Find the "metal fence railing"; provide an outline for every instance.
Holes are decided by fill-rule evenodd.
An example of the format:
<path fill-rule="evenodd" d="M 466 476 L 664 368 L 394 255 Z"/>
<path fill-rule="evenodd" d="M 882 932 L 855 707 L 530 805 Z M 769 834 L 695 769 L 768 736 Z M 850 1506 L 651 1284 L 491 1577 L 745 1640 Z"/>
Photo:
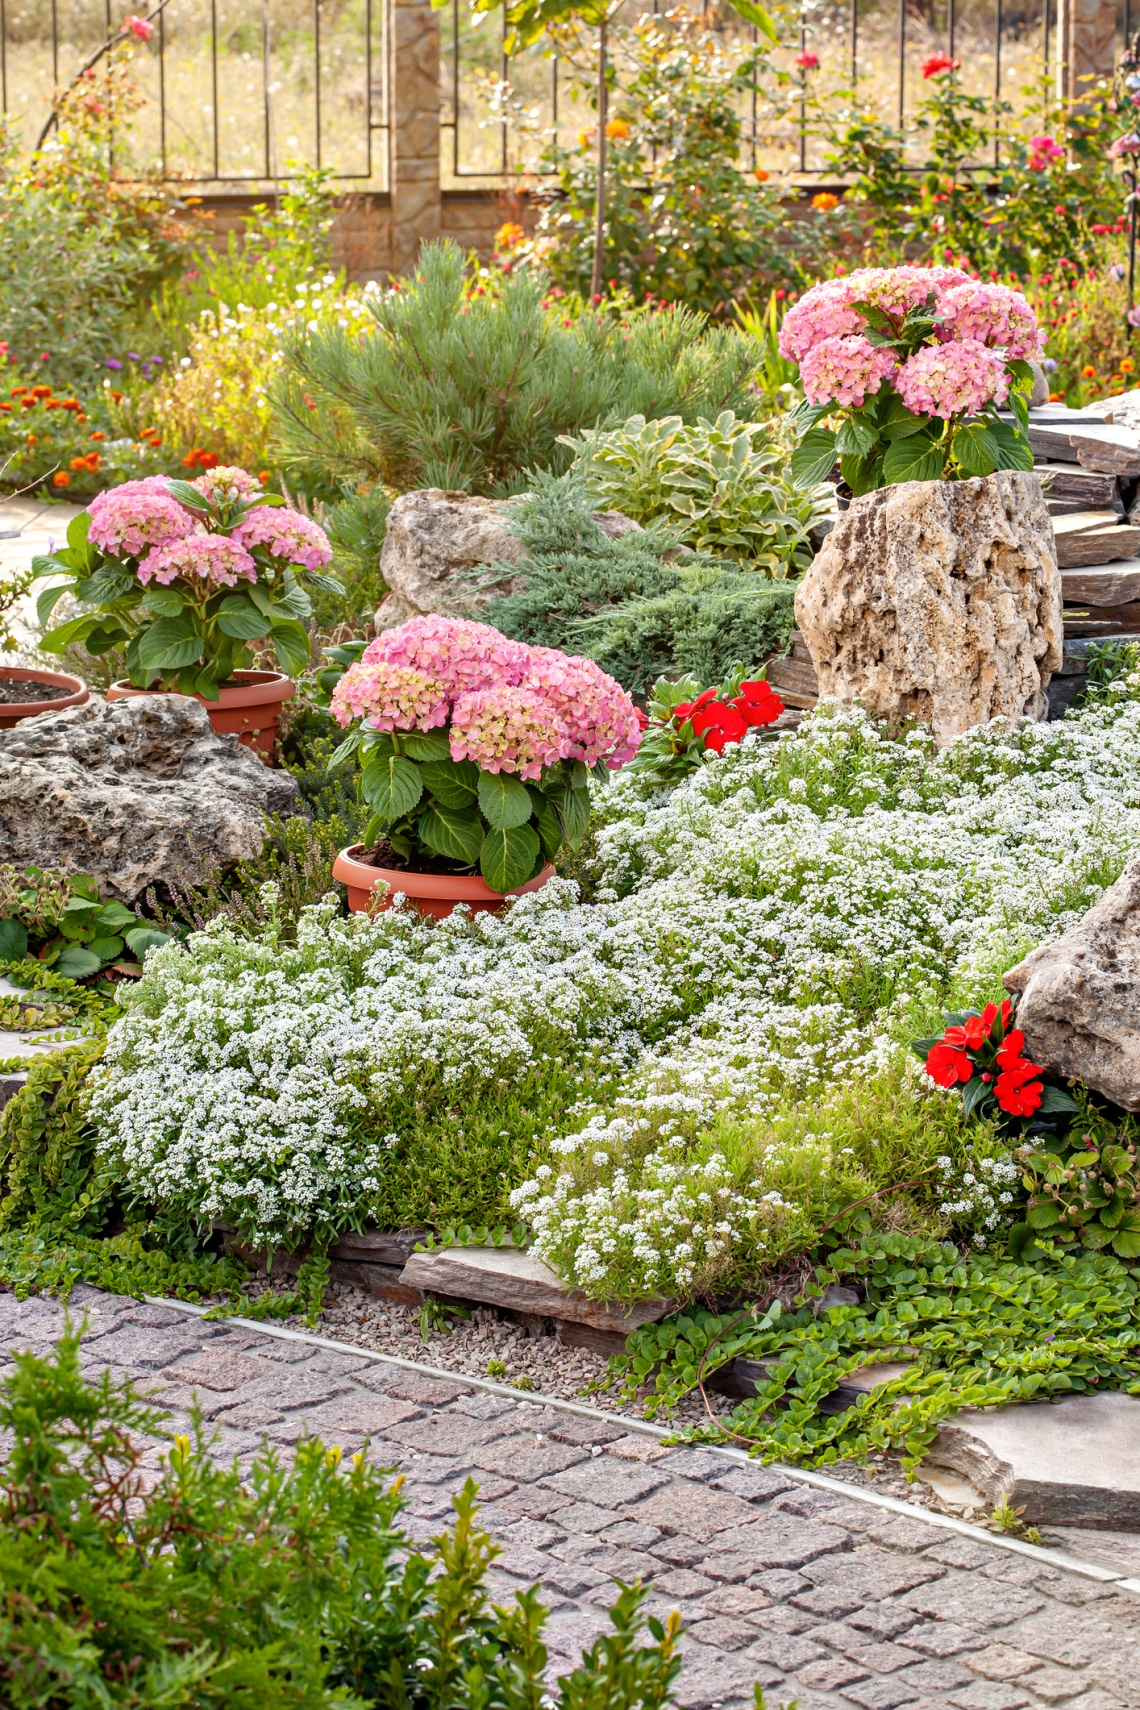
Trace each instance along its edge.
<path fill-rule="evenodd" d="M 256 186 L 290 178 L 292 162 L 325 167 L 357 188 L 385 188 L 387 87 L 383 0 L 167 0 L 148 42 L 133 44 L 130 77 L 140 103 L 113 146 L 115 169 L 123 175 L 141 169 L 198 186 Z M 9 125 L 29 147 L 39 133 L 57 92 L 131 11 L 149 10 L 128 0 L 0 0 L 0 100 Z"/>

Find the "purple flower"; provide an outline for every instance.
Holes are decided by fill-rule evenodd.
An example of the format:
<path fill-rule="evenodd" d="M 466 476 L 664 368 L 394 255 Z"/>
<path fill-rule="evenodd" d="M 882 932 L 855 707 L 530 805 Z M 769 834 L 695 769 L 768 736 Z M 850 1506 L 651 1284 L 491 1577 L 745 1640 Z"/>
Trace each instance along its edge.
<path fill-rule="evenodd" d="M 160 356 L 154 355 L 147 360 L 154 365 L 164 365 L 164 359 Z"/>
<path fill-rule="evenodd" d="M 116 371 L 121 370 L 123 366 L 121 361 L 112 357 L 105 360 L 104 366 L 109 369 Z"/>
<path fill-rule="evenodd" d="M 129 360 L 138 361 L 142 360 L 142 359 L 139 353 L 131 352 L 127 353 Z"/>

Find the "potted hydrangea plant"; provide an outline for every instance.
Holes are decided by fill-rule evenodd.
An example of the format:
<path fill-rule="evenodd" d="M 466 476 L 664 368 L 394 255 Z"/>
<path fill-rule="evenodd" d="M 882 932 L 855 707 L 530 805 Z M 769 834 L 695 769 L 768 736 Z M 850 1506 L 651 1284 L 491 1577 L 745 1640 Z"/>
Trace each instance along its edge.
<path fill-rule="evenodd" d="M 66 548 L 34 562 L 36 577 L 63 575 L 38 596 L 39 621 L 46 622 L 60 597 L 68 593 L 86 610 L 49 631 L 40 643 L 42 651 L 59 653 L 76 641 L 97 656 L 125 643 L 128 678 L 112 684 L 107 699 L 157 692 L 190 693 L 206 706 L 213 729 L 236 735 L 271 760 L 280 709 L 309 660 L 310 641 L 302 620 L 310 614 L 312 590 L 342 591 L 340 583 L 323 572 L 333 556 L 327 537 L 318 525 L 263 489 L 258 478 L 241 469 L 220 466 L 190 482 L 156 477 L 129 482 L 99 495 L 68 527 Z M 270 641 L 283 671 L 252 671 L 251 642 Z"/>
<path fill-rule="evenodd" d="M 794 478 L 807 487 L 837 470 L 850 501 L 795 593 L 795 613 L 824 698 L 862 703 L 877 718 L 929 720 L 941 742 L 993 717 L 1044 717 L 1048 681 L 1062 663 L 1062 591 L 1051 518 L 1046 508 L 1027 432 L 1033 374 L 1029 360 L 1042 352 L 1034 311 L 1021 293 L 945 266 L 863 269 L 812 287 L 787 313 L 779 335 L 780 350 L 798 364 L 805 399 L 791 418 L 801 437 L 791 461 Z"/>
<path fill-rule="evenodd" d="M 428 615 L 381 634 L 343 674 L 331 692 L 331 714 L 350 730 L 333 763 L 360 757 L 362 793 L 374 813 L 362 844 L 340 852 L 332 873 L 348 887 L 350 908 L 360 911 L 386 906 L 401 892 L 423 913 L 441 919 L 461 901 L 476 910 L 500 908 L 508 894 L 536 890 L 550 878 L 558 851 L 579 846 L 589 823 L 589 773 L 619 767 L 637 752 L 640 722 L 629 695 L 592 661 L 516 642 L 485 624 Z"/>

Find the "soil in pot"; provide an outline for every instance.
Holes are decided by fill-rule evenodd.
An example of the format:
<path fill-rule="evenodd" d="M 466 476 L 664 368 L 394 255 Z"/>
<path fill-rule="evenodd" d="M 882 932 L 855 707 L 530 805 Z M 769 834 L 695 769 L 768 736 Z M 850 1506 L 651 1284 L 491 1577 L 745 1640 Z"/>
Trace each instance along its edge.
<path fill-rule="evenodd" d="M 0 704 L 19 704 L 38 703 L 67 698 L 75 692 L 67 686 L 34 678 L 16 678 L 0 674 Z"/>
<path fill-rule="evenodd" d="M 395 849 L 387 839 L 381 839 L 373 848 L 354 850 L 353 859 L 364 865 L 399 872 L 413 872 L 444 876 L 472 876 L 472 870 L 441 856 L 434 856 L 424 853 L 416 858 L 414 863 L 407 862 Z"/>

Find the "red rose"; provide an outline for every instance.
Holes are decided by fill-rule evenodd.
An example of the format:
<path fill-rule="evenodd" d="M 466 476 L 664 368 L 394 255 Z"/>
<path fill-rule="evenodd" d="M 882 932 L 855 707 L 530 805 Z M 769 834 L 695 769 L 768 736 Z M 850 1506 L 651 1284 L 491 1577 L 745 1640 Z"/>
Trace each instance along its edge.
<path fill-rule="evenodd" d="M 925 1065 L 926 1072 L 940 1087 L 951 1088 L 960 1083 L 965 1084 L 972 1078 L 974 1066 L 964 1051 L 941 1041 L 934 1046 L 928 1054 Z"/>
<path fill-rule="evenodd" d="M 929 55 L 922 65 L 922 75 L 925 80 L 956 69 L 958 63 L 948 54 L 943 52 Z"/>

